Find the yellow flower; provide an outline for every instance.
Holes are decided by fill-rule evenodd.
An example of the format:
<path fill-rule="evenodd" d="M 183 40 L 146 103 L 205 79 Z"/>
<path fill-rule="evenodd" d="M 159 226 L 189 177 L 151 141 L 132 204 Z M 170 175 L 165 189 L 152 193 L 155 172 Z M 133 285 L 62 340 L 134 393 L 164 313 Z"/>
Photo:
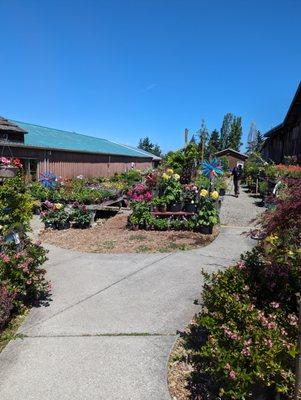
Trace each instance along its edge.
<path fill-rule="evenodd" d="M 62 209 L 63 205 L 60 203 L 55 203 L 54 206 L 54 208 L 58 210 Z"/>
<path fill-rule="evenodd" d="M 266 238 L 266 242 L 267 242 L 273 245 L 277 242 L 278 238 L 278 236 L 276 235 L 271 234 L 271 235 Z"/>
<path fill-rule="evenodd" d="M 208 191 L 206 189 L 202 189 L 200 192 L 200 196 L 203 197 L 207 197 L 208 195 Z"/>
<path fill-rule="evenodd" d="M 217 191 L 213 191 L 211 194 L 211 198 L 214 200 L 217 200 L 219 197 L 219 193 Z"/>
<path fill-rule="evenodd" d="M 287 252 L 287 253 L 289 257 L 293 257 L 294 256 L 294 252 L 290 250 Z"/>
<path fill-rule="evenodd" d="M 170 178 L 170 177 L 167 173 L 163 173 L 162 176 L 163 179 L 165 180 L 169 180 Z"/>
<path fill-rule="evenodd" d="M 174 174 L 173 177 L 177 182 L 180 178 L 180 175 L 178 174 Z"/>
<path fill-rule="evenodd" d="M 166 172 L 168 175 L 172 175 L 173 173 L 173 169 L 170 168 L 166 170 Z"/>

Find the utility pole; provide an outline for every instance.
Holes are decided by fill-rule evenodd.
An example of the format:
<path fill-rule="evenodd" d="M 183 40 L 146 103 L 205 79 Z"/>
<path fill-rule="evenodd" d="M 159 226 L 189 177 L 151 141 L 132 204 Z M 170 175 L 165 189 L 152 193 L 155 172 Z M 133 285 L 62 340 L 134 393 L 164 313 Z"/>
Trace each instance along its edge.
<path fill-rule="evenodd" d="M 297 293 L 298 314 L 298 333 L 297 352 L 298 350 L 296 361 L 296 368 L 295 377 L 296 375 L 295 382 L 295 393 L 294 400 L 300 400 L 301 398 L 301 298 L 300 293 Z"/>

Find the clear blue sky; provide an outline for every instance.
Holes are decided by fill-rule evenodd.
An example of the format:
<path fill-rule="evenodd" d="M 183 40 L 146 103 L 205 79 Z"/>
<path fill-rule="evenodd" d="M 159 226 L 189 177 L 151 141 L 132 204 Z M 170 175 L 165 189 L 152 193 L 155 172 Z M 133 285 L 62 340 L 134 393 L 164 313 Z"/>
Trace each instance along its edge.
<path fill-rule="evenodd" d="M 166 151 L 183 145 L 183 132 L 186 127 L 193 133 L 197 130 L 203 117 L 209 129 L 220 128 L 223 116 L 228 111 L 242 117 L 246 137 L 251 121 L 255 120 L 258 128 L 264 132 L 282 121 L 301 78 L 301 0 L 219 0 L 0 0 L 1 23 L 0 27 L 1 75 L 0 115 L 13 119 L 89 134 L 135 145 L 140 137 L 148 136 Z"/>

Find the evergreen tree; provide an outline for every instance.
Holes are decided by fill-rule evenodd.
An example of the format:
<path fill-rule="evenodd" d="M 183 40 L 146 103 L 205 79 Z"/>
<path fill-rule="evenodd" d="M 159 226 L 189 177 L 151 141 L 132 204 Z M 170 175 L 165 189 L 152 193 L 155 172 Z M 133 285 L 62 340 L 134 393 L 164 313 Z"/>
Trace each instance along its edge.
<path fill-rule="evenodd" d="M 230 133 L 228 137 L 227 147 L 237 151 L 239 151 L 242 144 L 241 142 L 242 132 L 241 117 L 239 117 L 233 116 L 233 119 L 231 125 Z"/>
<path fill-rule="evenodd" d="M 214 155 L 215 153 L 219 151 L 220 139 L 218 129 L 217 131 L 216 129 L 212 131 L 208 141 L 208 143 L 206 151 L 206 157 L 209 158 L 209 157 Z"/>
<path fill-rule="evenodd" d="M 162 156 L 162 152 L 160 147 L 156 144 L 154 145 L 147 136 L 146 138 L 141 138 L 139 141 L 138 148 L 151 153 L 160 157 Z"/>
<path fill-rule="evenodd" d="M 221 130 L 220 133 L 220 141 L 219 145 L 220 151 L 229 147 L 229 138 L 231 131 L 231 125 L 232 127 L 234 117 L 232 113 L 226 113 L 224 117 Z"/>
<path fill-rule="evenodd" d="M 256 133 L 255 146 L 254 151 L 256 152 L 260 152 L 263 144 L 264 142 L 264 138 L 260 131 L 258 129 Z"/>

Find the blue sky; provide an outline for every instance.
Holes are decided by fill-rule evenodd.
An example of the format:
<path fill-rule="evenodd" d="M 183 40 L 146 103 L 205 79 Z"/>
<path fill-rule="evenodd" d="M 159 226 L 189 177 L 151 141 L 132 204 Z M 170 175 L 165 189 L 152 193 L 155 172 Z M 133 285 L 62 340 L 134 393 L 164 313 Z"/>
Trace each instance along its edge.
<path fill-rule="evenodd" d="M 0 115 L 13 119 L 94 135 L 133 145 L 137 144 L 139 137 L 148 136 L 166 151 L 182 146 L 184 127 L 192 133 L 197 130 L 203 118 L 209 129 L 220 128 L 223 116 L 227 111 L 242 116 L 245 137 L 253 119 L 263 132 L 282 121 L 301 78 L 301 0 L 283 0 L 227 0 L 42 0 L 0 0 L 1 23 L 0 27 L 1 75 Z"/>

